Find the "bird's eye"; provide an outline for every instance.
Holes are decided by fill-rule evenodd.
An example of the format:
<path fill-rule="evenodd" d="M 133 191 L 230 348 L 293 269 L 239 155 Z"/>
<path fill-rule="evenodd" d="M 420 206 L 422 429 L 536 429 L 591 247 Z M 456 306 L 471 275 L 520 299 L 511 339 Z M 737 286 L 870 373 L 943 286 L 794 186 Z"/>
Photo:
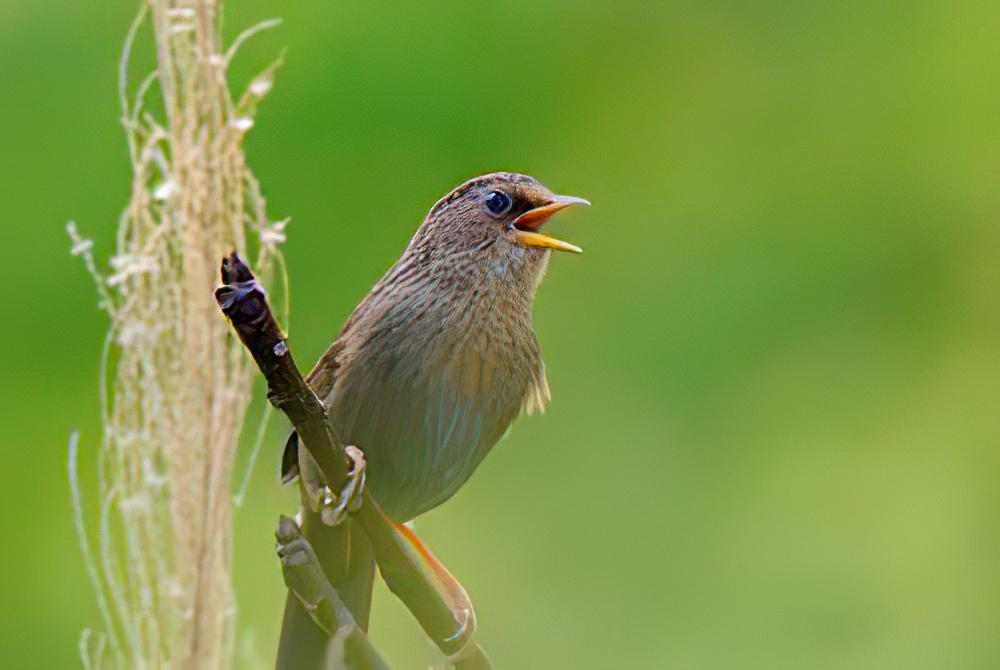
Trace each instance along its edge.
<path fill-rule="evenodd" d="M 485 204 L 488 210 L 495 216 L 501 216 L 510 210 L 512 203 L 510 196 L 501 191 L 492 191 L 485 197 Z"/>

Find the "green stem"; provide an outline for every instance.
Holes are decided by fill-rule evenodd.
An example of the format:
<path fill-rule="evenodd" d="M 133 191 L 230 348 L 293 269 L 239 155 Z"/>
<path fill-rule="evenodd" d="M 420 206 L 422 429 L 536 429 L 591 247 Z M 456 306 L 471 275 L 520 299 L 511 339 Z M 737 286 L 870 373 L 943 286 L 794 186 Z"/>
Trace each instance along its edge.
<path fill-rule="evenodd" d="M 328 579 L 314 549 L 290 517 L 282 517 L 276 534 L 284 581 L 289 589 L 277 662 L 278 669 L 325 670 L 336 668 L 349 668 L 353 670 L 388 670 L 388 666 L 375 649 L 343 600 L 340 592 Z"/>

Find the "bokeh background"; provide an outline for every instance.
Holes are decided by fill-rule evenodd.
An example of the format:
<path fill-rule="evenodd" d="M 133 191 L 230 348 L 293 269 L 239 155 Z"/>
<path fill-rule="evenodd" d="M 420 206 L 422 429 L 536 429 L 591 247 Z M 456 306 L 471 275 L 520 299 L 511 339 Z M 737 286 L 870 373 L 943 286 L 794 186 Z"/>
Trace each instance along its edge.
<path fill-rule="evenodd" d="M 558 191 L 587 196 L 595 206 L 560 218 L 553 229 L 587 249 L 583 257 L 556 256 L 537 302 L 537 321 L 555 399 L 547 416 L 522 421 L 454 500 L 417 522 L 420 532 L 465 584 L 477 605 L 483 642 L 499 668 L 921 668 L 1000 668 L 1000 228 L 1000 5 L 989 2 L 597 2 L 275 2 L 232 0 L 227 7 L 227 34 L 277 14 L 286 23 L 248 45 L 232 73 L 239 84 L 287 46 L 286 63 L 248 141 L 249 157 L 265 188 L 272 216 L 293 216 L 286 251 L 292 282 L 292 343 L 303 363 L 317 357 L 354 304 L 396 256 L 428 207 L 447 189 L 474 174 L 499 168 L 530 172 Z M 65 472 L 67 434 L 79 427 L 86 456 L 98 440 L 96 373 L 104 320 L 79 259 L 70 257 L 63 225 L 73 218 L 106 255 L 130 175 L 116 116 L 116 59 L 136 2 L 0 2 L 0 248 L 3 252 L 1 553 L 0 666 L 12 668 L 75 668 L 78 631 L 99 622 L 73 533 Z M 275 420 L 247 503 L 237 514 L 236 574 L 243 638 L 265 667 L 273 656 L 283 599 L 271 533 L 277 514 L 294 508 L 294 496 L 275 481 L 283 421 Z M 404 610 L 383 589 L 376 602 L 373 636 L 398 668 L 425 668 L 425 644 Z"/>

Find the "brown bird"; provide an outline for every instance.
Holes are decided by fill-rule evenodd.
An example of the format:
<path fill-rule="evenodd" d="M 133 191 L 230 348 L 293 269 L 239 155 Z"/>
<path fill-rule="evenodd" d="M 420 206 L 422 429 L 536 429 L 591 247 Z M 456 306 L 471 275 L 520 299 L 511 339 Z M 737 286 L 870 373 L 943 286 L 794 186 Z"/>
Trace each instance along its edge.
<path fill-rule="evenodd" d="M 359 446 L 367 462 L 367 485 L 374 498 L 396 522 L 406 521 L 441 504 L 457 491 L 520 414 L 544 409 L 550 398 L 545 369 L 532 321 L 533 300 L 553 249 L 580 253 L 578 247 L 540 233 L 538 228 L 554 213 L 573 204 L 590 204 L 582 198 L 555 195 L 532 177 L 514 173 L 494 173 L 470 179 L 440 199 L 431 209 L 403 253 L 348 318 L 338 335 L 307 378 L 327 407 L 335 432 L 345 443 Z M 292 435 L 283 458 L 283 480 L 288 481 L 297 476 L 299 459 L 308 457 Z"/>

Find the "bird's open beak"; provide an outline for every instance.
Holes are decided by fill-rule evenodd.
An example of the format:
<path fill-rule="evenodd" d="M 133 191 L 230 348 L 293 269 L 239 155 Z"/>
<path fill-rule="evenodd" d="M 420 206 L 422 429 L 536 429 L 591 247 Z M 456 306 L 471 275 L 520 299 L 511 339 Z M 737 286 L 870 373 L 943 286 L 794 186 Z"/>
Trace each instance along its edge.
<path fill-rule="evenodd" d="M 515 238 L 521 245 L 578 253 L 582 253 L 582 249 L 570 243 L 537 232 L 538 228 L 554 213 L 573 205 L 580 205 L 589 206 L 590 202 L 585 199 L 571 196 L 554 195 L 547 204 L 523 212 L 512 224 L 514 228 Z"/>

